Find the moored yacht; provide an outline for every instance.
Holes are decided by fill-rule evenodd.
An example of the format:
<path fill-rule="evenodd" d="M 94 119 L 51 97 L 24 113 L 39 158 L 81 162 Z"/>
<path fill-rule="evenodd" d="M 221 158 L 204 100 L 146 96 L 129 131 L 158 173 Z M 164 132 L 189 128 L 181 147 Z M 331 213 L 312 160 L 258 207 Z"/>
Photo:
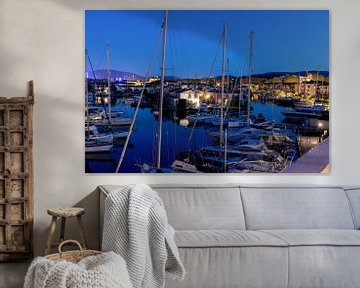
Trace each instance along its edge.
<path fill-rule="evenodd" d="M 113 147 L 113 145 L 111 144 L 99 144 L 95 141 L 87 140 L 85 142 L 85 153 L 95 153 L 110 152 Z"/>

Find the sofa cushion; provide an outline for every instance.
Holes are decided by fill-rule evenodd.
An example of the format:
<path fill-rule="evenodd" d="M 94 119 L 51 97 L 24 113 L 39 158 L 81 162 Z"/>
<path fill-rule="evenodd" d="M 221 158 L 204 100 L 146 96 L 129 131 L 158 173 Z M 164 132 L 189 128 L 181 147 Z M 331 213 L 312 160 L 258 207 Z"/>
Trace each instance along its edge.
<path fill-rule="evenodd" d="M 290 246 L 321 246 L 325 245 L 334 246 L 360 246 L 360 231 L 356 230 L 340 229 L 307 229 L 301 230 L 262 230 L 262 232 L 266 233 L 284 241 Z"/>
<path fill-rule="evenodd" d="M 245 229 L 245 223 L 240 195 L 240 191 L 238 187 L 230 188 L 218 187 L 159 187 L 153 186 L 154 190 L 156 190 L 163 201 L 168 218 L 169 223 L 177 230 L 226 230 L 230 229 L 239 230 Z"/>
<path fill-rule="evenodd" d="M 289 250 L 289 288 L 317 287 L 318 288 L 334 288 L 345 287 L 354 288 L 359 287 L 360 279 L 360 231 L 343 229 L 333 230 L 319 230 L 270 230 L 262 231 L 285 241 L 290 245 Z"/>
<path fill-rule="evenodd" d="M 286 242 L 278 238 L 263 232 L 257 231 L 231 230 L 185 230 L 181 231 L 176 231 L 175 238 L 176 244 L 180 247 L 227 247 L 244 247 L 267 246 L 274 246 L 287 247 L 288 245 Z"/>
<path fill-rule="evenodd" d="M 186 275 L 184 281 L 179 281 L 173 280 L 170 276 L 166 280 L 166 288 L 226 288 L 230 287 L 237 288 L 243 287 L 252 288 L 287 288 L 288 280 L 288 247 L 210 247 L 208 248 L 179 248 L 179 253 L 186 271 Z"/>
<path fill-rule="evenodd" d="M 314 287 L 319 288 L 337 288 L 341 287 L 352 288 L 360 288 L 360 250 L 358 246 L 293 246 L 288 248 L 289 250 L 289 288 L 302 288 L 306 287 L 310 288 Z"/>
<path fill-rule="evenodd" d="M 241 188 L 241 195 L 243 203 L 247 229 L 252 230 L 281 229 L 354 229 L 354 224 L 348 199 L 345 192 L 342 188 L 287 188 L 283 187 L 275 188 L 267 188 Z"/>
<path fill-rule="evenodd" d="M 232 229 L 237 230 L 245 230 L 245 223 L 240 194 L 240 190 L 238 186 L 223 187 L 221 186 L 207 186 L 201 185 L 197 186 L 193 185 L 150 185 L 153 189 L 157 191 L 163 202 L 167 215 L 169 223 L 177 230 L 194 230 L 198 229 L 209 230 L 215 229 L 224 230 Z M 105 193 L 110 193 L 124 186 L 118 185 L 102 185 L 101 188 Z"/>
<path fill-rule="evenodd" d="M 346 192 L 351 205 L 352 210 L 356 229 L 360 229 L 360 188 L 349 188 L 351 189 L 346 189 Z"/>

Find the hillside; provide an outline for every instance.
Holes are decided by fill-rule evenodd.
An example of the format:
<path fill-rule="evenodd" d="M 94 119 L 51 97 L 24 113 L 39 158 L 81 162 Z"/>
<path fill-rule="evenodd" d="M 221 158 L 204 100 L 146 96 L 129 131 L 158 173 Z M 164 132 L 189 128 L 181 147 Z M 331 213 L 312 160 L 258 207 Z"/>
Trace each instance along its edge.
<path fill-rule="evenodd" d="M 305 75 L 308 73 L 315 75 L 315 74 L 319 73 L 319 81 L 329 82 L 329 71 L 318 71 L 312 70 L 310 71 L 284 72 L 270 72 L 252 75 L 253 83 L 265 82 L 271 80 L 275 83 L 298 83 L 298 75 Z M 114 70 L 110 70 L 111 76 L 112 79 L 125 80 L 144 80 L 146 77 L 139 75 L 129 72 Z M 107 70 L 103 69 L 99 70 L 96 70 L 95 73 L 97 79 L 107 79 Z M 169 75 L 165 77 L 165 81 L 176 81 L 181 80 L 181 78 Z M 89 79 L 94 79 L 93 75 L 89 72 Z M 230 74 L 230 78 L 236 78 L 238 77 Z M 220 80 L 222 76 L 216 76 L 216 79 Z M 187 81 L 192 79 L 186 78 Z M 247 78 L 246 74 L 243 78 Z"/>
<path fill-rule="evenodd" d="M 123 80 L 143 80 L 146 78 L 145 77 L 129 72 L 114 70 L 110 70 L 110 74 L 112 79 L 116 79 L 115 78 Z M 107 79 L 107 70 L 103 69 L 99 70 L 95 70 L 95 73 L 96 79 Z M 94 77 L 92 73 L 89 73 L 89 77 L 90 79 L 94 79 Z"/>

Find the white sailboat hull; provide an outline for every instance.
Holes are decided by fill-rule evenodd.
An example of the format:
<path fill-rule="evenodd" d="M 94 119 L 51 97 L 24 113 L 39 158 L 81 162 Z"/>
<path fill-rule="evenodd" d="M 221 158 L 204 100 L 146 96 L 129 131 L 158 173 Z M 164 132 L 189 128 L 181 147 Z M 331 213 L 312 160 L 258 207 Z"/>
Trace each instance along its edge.
<path fill-rule="evenodd" d="M 131 125 L 132 119 L 130 118 L 122 118 L 120 119 L 115 119 L 109 122 L 108 120 L 104 120 L 100 122 L 95 123 L 96 126 L 108 126 L 110 124 L 112 126 L 122 126 Z"/>
<path fill-rule="evenodd" d="M 184 173 L 182 172 L 191 173 L 204 173 L 198 170 L 195 165 L 188 163 L 184 161 L 179 160 L 175 160 L 172 164 L 171 167 L 175 173 L 178 172 Z"/>
<path fill-rule="evenodd" d="M 129 133 L 128 131 L 123 131 L 125 132 L 113 132 L 113 135 L 115 139 L 122 139 L 127 137 Z"/>
<path fill-rule="evenodd" d="M 113 147 L 113 145 L 98 145 L 96 146 L 91 146 L 85 147 L 85 152 L 88 153 L 96 153 L 107 152 L 111 151 L 111 150 Z"/>

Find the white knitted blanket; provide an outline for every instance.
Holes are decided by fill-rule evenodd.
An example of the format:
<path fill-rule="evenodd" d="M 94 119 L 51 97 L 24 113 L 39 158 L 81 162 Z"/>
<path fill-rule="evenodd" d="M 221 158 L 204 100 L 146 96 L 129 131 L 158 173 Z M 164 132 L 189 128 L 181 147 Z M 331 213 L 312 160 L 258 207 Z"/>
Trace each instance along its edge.
<path fill-rule="evenodd" d="M 105 201 L 104 230 L 103 229 L 102 251 L 113 251 L 121 255 L 126 261 L 131 281 L 134 288 L 160 288 L 165 287 L 165 271 L 171 275 L 174 279 L 182 280 L 185 275 L 185 271 L 180 259 L 178 249 L 174 240 L 174 229 L 168 224 L 166 213 L 161 200 L 156 191 L 152 190 L 149 186 L 142 184 L 125 187 L 109 194 Z"/>
<path fill-rule="evenodd" d="M 76 264 L 62 260 L 58 261 L 54 261 L 43 257 L 38 257 L 34 259 L 29 268 L 25 278 L 24 288 L 87 288 L 91 287 L 104 288 L 132 288 L 132 287 L 124 259 L 120 256 L 112 252 L 111 252 L 96 256 L 90 256 L 85 258 Z"/>

